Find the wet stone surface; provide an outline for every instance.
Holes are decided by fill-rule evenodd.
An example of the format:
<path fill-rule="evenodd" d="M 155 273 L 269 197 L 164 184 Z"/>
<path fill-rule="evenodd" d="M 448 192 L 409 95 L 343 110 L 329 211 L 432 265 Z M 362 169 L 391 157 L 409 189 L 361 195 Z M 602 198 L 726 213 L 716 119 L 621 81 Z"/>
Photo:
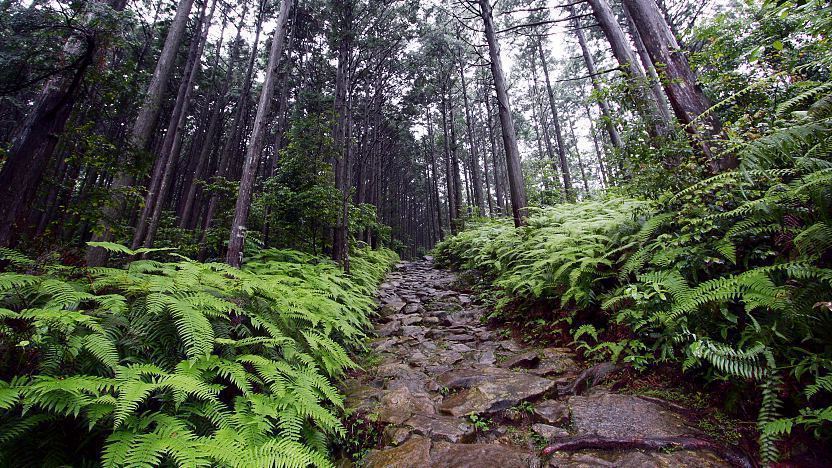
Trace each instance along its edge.
<path fill-rule="evenodd" d="M 581 395 L 557 395 L 558 387 L 575 379 L 582 369 L 569 348 L 527 348 L 487 328 L 480 320 L 487 312 L 473 295 L 458 290 L 455 274 L 435 268 L 428 259 L 416 262 L 400 263 L 378 290 L 379 314 L 376 320 L 376 337 L 370 342 L 376 364 L 344 384 L 347 409 L 361 413 L 383 425 L 378 446 L 359 461 L 362 467 L 547 467 L 633 466 L 642 467 L 679 466 L 730 466 L 708 451 L 647 452 L 640 450 L 579 450 L 540 455 L 547 443 L 585 437 L 615 438 L 620 437 L 661 438 L 677 436 L 700 436 L 683 417 L 656 402 L 595 388 Z"/>

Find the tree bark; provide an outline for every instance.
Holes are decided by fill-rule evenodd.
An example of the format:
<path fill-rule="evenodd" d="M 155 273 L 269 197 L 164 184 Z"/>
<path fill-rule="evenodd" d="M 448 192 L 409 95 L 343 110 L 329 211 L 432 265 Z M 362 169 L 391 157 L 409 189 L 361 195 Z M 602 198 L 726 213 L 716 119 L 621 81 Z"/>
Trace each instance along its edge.
<path fill-rule="evenodd" d="M 472 181 L 474 201 L 479 211 L 478 216 L 485 216 L 485 207 L 480 176 L 479 161 L 479 156 L 473 129 L 472 113 L 471 112 L 467 92 L 467 84 L 464 71 L 461 62 L 459 68 L 463 95 L 463 99 L 466 116 L 466 126 L 470 149 Z"/>
<path fill-rule="evenodd" d="M 621 68 L 631 85 L 630 94 L 640 114 L 647 124 L 648 132 L 655 138 L 668 136 L 671 132 L 670 122 L 664 121 L 659 108 L 659 104 L 652 95 L 646 85 L 648 81 L 643 71 L 634 57 L 624 34 L 607 0 L 588 0 L 594 15 L 611 46 L 612 51 Z"/>
<path fill-rule="evenodd" d="M 352 58 L 353 8 L 352 0 L 347 0 L 339 4 L 338 9 L 341 16 L 337 31 L 339 39 L 335 87 L 335 100 L 334 104 L 336 117 L 334 132 L 334 142 L 337 153 L 335 164 L 335 171 L 336 187 L 340 192 L 341 200 L 333 240 L 333 260 L 340 264 L 344 272 L 349 272 L 349 235 L 348 231 L 349 215 L 349 199 L 351 183 L 350 175 L 352 142 L 351 127 L 351 78 Z"/>
<path fill-rule="evenodd" d="M 454 232 L 458 232 L 463 228 L 462 209 L 463 204 L 462 197 L 462 182 L 460 172 L 458 153 L 458 147 L 456 135 L 456 126 L 454 116 L 454 107 L 453 102 L 449 95 L 448 106 L 449 104 L 448 115 L 448 123 L 450 130 L 451 169 L 454 182 L 454 194 L 455 208 L 454 206 L 456 224 L 451 227 Z"/>
<path fill-rule="evenodd" d="M 558 173 L 558 162 L 555 157 L 551 139 L 546 122 L 544 117 L 543 106 L 539 96 L 540 92 L 538 85 L 536 61 L 533 54 L 530 61 L 532 75 L 533 85 L 531 89 L 533 117 L 535 120 L 535 131 L 537 135 L 538 143 L 539 147 L 542 141 L 545 145 L 547 158 L 551 166 L 553 180 L 560 191 L 562 191 L 562 185 Z M 540 135 L 541 131 L 537 129 L 542 126 L 542 138 Z M 542 153 L 541 149 L 537 150 Z M 544 178 L 544 184 L 546 179 Z"/>
<path fill-rule="evenodd" d="M 434 200 L 438 230 L 438 238 L 441 242 L 444 238 L 442 227 L 441 203 L 439 198 L 438 181 L 438 177 L 435 153 L 434 138 L 433 128 L 430 111 L 428 111 L 427 119 L 428 129 L 429 151 L 432 176 L 432 186 L 431 188 L 434 194 Z"/>
<path fill-rule="evenodd" d="M 589 194 L 589 190 L 588 181 L 584 165 L 582 159 L 580 150 L 578 147 L 578 142 L 574 130 L 574 126 L 572 121 L 570 119 L 569 123 L 570 135 L 571 135 L 576 154 L 584 188 L 587 195 Z"/>
<path fill-rule="evenodd" d="M 452 168 L 452 159 L 450 145 L 450 135 L 448 123 L 447 109 L 448 105 L 445 92 L 443 88 L 442 97 L 441 110 L 443 130 L 443 144 L 445 156 L 445 167 L 446 195 L 448 206 L 448 210 L 449 228 L 452 234 L 455 234 L 455 222 L 458 215 L 457 211 L 456 192 Z"/>
<path fill-rule="evenodd" d="M 253 73 L 256 61 L 260 35 L 262 31 L 262 25 L 264 18 L 265 0 L 261 0 L 255 27 L 255 35 L 252 45 L 252 49 L 249 57 L 246 74 L 243 80 L 243 89 L 235 107 L 229 134 L 225 141 L 218 160 L 216 174 L 219 177 L 225 178 L 228 174 L 233 156 L 237 149 L 238 144 L 245 129 L 245 117 L 247 105 L 252 85 Z M 201 235 L 200 244 L 202 244 L 200 258 L 205 258 L 207 234 L 210 228 L 219 203 L 219 194 L 213 193 L 209 200 Z"/>
<path fill-rule="evenodd" d="M 627 21 L 629 32 L 643 68 L 646 73 L 651 93 L 658 104 L 658 108 L 664 121 L 671 122 L 673 117 L 668 106 L 667 98 L 662 88 L 661 83 L 655 69 L 647 52 L 643 41 L 632 19 L 629 9 L 626 4 L 623 4 L 623 9 L 624 15 Z"/>
<path fill-rule="evenodd" d="M 548 70 L 548 66 L 545 59 L 545 55 L 542 46 L 542 42 L 538 39 L 537 46 L 539 57 L 544 74 L 547 91 L 550 107 L 552 114 L 558 153 L 562 175 L 566 200 L 571 202 L 575 200 L 575 192 L 572 186 L 571 174 L 570 173 L 563 136 L 553 90 L 551 86 Z"/>
<path fill-rule="evenodd" d="M 24 226 L 18 224 L 24 220 L 32 205 L 58 140 L 75 105 L 87 71 L 101 53 L 103 39 L 96 30 L 87 30 L 79 37 L 69 37 L 63 48 L 62 55 L 66 62 L 74 62 L 74 67 L 66 73 L 55 75 L 46 82 L 35 100 L 31 109 L 19 127 L 11 143 L 7 159 L 0 172 L 0 246 L 10 246 L 16 233 Z M 85 26 L 94 23 L 99 13 L 94 5 L 84 17 Z M 114 0 L 106 3 L 116 11 L 123 9 L 124 1 Z"/>
<path fill-rule="evenodd" d="M 289 11 L 294 0 L 282 0 L 273 37 L 265 78 L 259 99 L 252 134 L 248 144 L 235 207 L 235 212 L 231 227 L 226 263 L 235 267 L 240 267 L 242 263 L 243 251 L 245 236 L 245 225 L 250 207 L 255 176 L 262 151 L 274 92 L 275 79 L 282 54 Z"/>
<path fill-rule="evenodd" d="M 488 91 L 484 95 L 484 99 L 486 106 L 488 136 L 491 148 L 491 153 L 494 170 L 495 201 L 498 209 L 498 214 L 502 214 L 505 208 L 503 202 L 504 197 L 503 192 L 502 179 L 500 175 L 500 167 L 498 163 L 498 155 L 496 138 L 494 134 L 493 115 L 491 109 L 491 101 Z"/>
<path fill-rule="evenodd" d="M 485 34 L 489 49 L 490 65 L 496 90 L 498 105 L 498 111 L 501 124 L 503 141 L 506 155 L 506 161 L 511 197 L 512 212 L 515 226 L 519 227 L 523 225 L 527 206 L 525 189 L 516 134 L 512 118 L 510 104 L 500 54 L 500 48 L 495 30 L 490 0 L 478 0 L 485 30 Z"/>
<path fill-rule="evenodd" d="M 485 196 L 488 207 L 488 215 L 493 218 L 495 213 L 494 206 L 491 195 L 491 178 L 489 174 L 489 166 L 487 154 L 488 152 L 483 141 L 484 140 L 482 125 L 474 127 L 478 130 L 477 135 L 480 146 L 482 158 L 484 179 L 486 191 L 485 192 Z M 482 124 L 483 122 L 481 101 L 478 99 L 474 99 L 477 104 L 476 108 L 477 112 L 476 115 Z M 487 100 L 487 95 L 485 97 Z"/>
<path fill-rule="evenodd" d="M 200 60 L 207 38 L 217 0 L 212 0 L 212 5 L 209 14 L 204 17 L 204 5 L 203 10 L 204 21 L 202 35 L 196 39 L 198 42 L 192 63 L 187 76 L 187 81 L 185 86 L 183 102 L 176 119 L 176 125 L 173 129 L 173 137 L 171 146 L 165 157 L 165 166 L 154 202 L 147 234 L 142 245 L 147 248 L 152 247 L 161 219 L 162 210 L 171 184 L 174 165 L 179 156 L 188 113 L 195 81 L 200 69 Z"/>
<path fill-rule="evenodd" d="M 130 152 L 137 154 L 146 151 L 148 145 L 159 115 L 168 80 L 174 65 L 177 52 L 180 46 L 194 0 L 180 0 L 159 59 L 153 73 L 142 105 L 129 137 Z M 121 192 L 133 183 L 133 176 L 121 168 L 117 168 L 118 171 L 110 188 L 112 198 L 104 207 L 99 221 L 98 234 L 93 237 L 97 241 L 110 241 L 112 236 L 112 228 L 123 208 L 125 201 Z M 108 254 L 105 249 L 90 247 L 87 251 L 86 259 L 89 266 L 100 266 L 107 262 Z M 130 166 L 129 161 L 124 160 L 125 166 Z"/>
<path fill-rule="evenodd" d="M 142 245 L 146 237 L 152 230 L 153 219 L 156 215 L 156 207 L 165 196 L 162 192 L 167 189 L 167 182 L 171 174 L 175 157 L 174 152 L 177 140 L 181 141 L 181 134 L 190 103 L 190 97 L 196 75 L 197 64 L 200 59 L 210 23 L 210 18 L 206 21 L 206 11 L 208 2 L 205 1 L 201 9 L 198 23 L 195 27 L 187 59 L 182 76 L 176 99 L 160 151 L 152 172 L 143 208 L 135 228 L 131 248 L 136 249 Z M 212 16 L 216 1 L 214 0 L 211 12 Z"/>
<path fill-rule="evenodd" d="M 598 73 L 591 52 L 588 47 L 585 37 L 577 18 L 574 21 L 575 31 L 590 78 L 593 87 L 600 96 L 603 92 L 597 74 Z M 608 103 L 605 99 L 600 98 L 598 103 L 603 119 L 605 128 L 610 138 L 610 141 L 615 148 L 622 148 L 623 146 L 620 136 L 614 124 Z M 570 15 L 574 17 L 576 13 L 574 6 L 570 6 Z"/>
<path fill-rule="evenodd" d="M 608 186 L 610 182 L 610 179 L 603 160 L 603 156 L 600 145 L 598 140 L 597 129 L 594 124 L 592 115 L 589 106 L 585 104 L 584 109 L 590 122 L 590 131 L 592 138 L 601 176 L 601 181 L 603 186 Z"/>
<path fill-rule="evenodd" d="M 246 1 L 243 6 L 234 41 L 230 54 L 225 76 L 220 85 L 220 89 L 215 100 L 205 137 L 198 155 L 197 165 L 190 183 L 187 187 L 183 209 L 179 224 L 180 228 L 188 228 L 192 226 L 191 222 L 194 217 L 192 212 L 198 186 L 197 181 L 201 179 L 206 164 L 210 156 L 215 137 L 221 126 L 221 118 L 228 99 L 228 90 L 239 55 L 241 32 L 245 24 L 245 19 L 248 9 L 248 2 Z M 219 57 L 220 49 L 218 48 L 216 57 Z"/>
<path fill-rule="evenodd" d="M 697 83 L 696 78 L 677 42 L 675 37 L 655 3 L 650 0 L 623 0 L 628 9 L 653 63 L 658 64 L 657 71 L 678 121 L 683 125 L 695 147 L 699 148 L 708 160 L 708 170 L 712 175 L 738 166 L 738 160 L 734 154 L 720 154 L 718 141 L 722 135 L 722 124 L 714 113 L 709 111 L 711 103 Z"/>

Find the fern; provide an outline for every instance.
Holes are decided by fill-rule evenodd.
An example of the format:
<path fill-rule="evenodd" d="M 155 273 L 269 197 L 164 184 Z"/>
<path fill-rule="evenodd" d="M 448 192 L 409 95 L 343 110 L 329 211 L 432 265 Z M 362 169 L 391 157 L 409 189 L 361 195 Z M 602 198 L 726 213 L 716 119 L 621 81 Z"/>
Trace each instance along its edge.
<path fill-rule="evenodd" d="M 363 337 L 375 304 L 371 295 L 396 256 L 391 252 L 360 249 L 353 252 L 353 274 L 347 278 L 331 261 L 297 255 L 298 263 L 274 260 L 274 252 L 264 251 L 242 271 L 220 264 L 202 264 L 185 259 L 171 263 L 137 259 L 119 268 L 95 268 L 85 274 L 46 268 L 44 274 L 0 273 L 0 330 L 12 321 L 31 324 L 17 340 L 36 353 L 30 377 L 18 377 L 0 384 L 0 462 L 4 463 L 29 447 L 34 433 L 40 438 L 61 436 L 50 431 L 72 430 L 83 435 L 104 466 L 330 466 L 324 439 L 345 434 L 338 416 L 344 401 L 332 381 L 354 366 L 346 346 Z M 132 256 L 149 252 L 108 245 L 100 246 Z M 30 450 L 27 457 L 47 456 Z"/>
<path fill-rule="evenodd" d="M 500 317 L 520 323 L 534 319 L 537 328 L 540 314 L 527 314 L 527 306 L 544 302 L 557 311 L 550 329 L 557 329 L 561 319 L 573 325 L 574 343 L 587 351 L 645 365 L 657 362 L 676 362 L 685 369 L 699 367 L 702 378 L 727 381 L 744 388 L 754 386 L 762 396 L 758 420 L 761 458 L 768 463 L 777 459 L 776 439 L 799 425 L 828 440 L 832 435 L 831 410 L 823 405 L 830 387 L 832 327 L 832 88 L 828 83 L 790 80 L 786 101 L 779 105 L 769 127 L 747 138 L 733 133 L 725 145 L 740 158 L 740 167 L 690 184 L 685 188 L 651 203 L 613 197 L 533 210 L 524 229 L 516 229 L 507 221 L 483 221 L 437 245 L 437 261 L 458 269 L 477 269 L 495 290 Z M 815 35 L 828 36 L 829 16 L 816 14 L 826 5 L 811 1 L 804 5 L 791 5 L 818 20 Z M 789 404 L 780 406 L 779 387 L 787 377 L 791 385 L 806 387 L 808 398 L 796 399 L 791 391 Z M 799 66 L 788 73 L 823 76 L 831 63 L 828 57 Z M 595 335 L 612 322 L 618 334 L 628 327 L 630 336 L 613 342 Z M 742 95 L 787 73 L 781 72 L 742 89 Z M 591 346 L 583 341 L 588 335 L 596 340 Z M 592 316 L 592 325 L 583 320 Z"/>

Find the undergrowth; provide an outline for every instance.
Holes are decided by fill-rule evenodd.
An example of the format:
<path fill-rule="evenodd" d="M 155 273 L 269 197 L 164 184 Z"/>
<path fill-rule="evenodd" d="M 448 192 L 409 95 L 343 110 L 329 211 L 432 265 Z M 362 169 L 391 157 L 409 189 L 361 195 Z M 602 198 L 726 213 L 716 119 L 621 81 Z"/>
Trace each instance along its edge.
<path fill-rule="evenodd" d="M 332 381 L 355 365 L 348 355 L 349 347 L 360 342 L 374 306 L 372 294 L 396 255 L 386 250 L 355 249 L 350 276 L 327 260 L 288 250 L 263 250 L 239 270 L 220 263 L 199 263 L 180 256 L 176 261 L 126 260 L 122 267 L 82 269 L 38 263 L 14 251 L 0 251 L 8 272 L 0 274 L 0 444 L 0 466 L 288 466 L 331 466 L 328 454 L 329 440 L 345 435 L 339 416 L 343 400 Z M 115 244 L 99 245 L 132 258 L 155 251 L 135 252 Z"/>
<path fill-rule="evenodd" d="M 759 405 L 758 425 L 761 459 L 767 462 L 779 458 L 776 441 L 798 427 L 828 441 L 832 427 L 832 228 L 832 87 L 803 83 L 799 94 L 779 106 L 779 126 L 757 140 L 732 142 L 742 161 L 739 170 L 723 173 L 653 202 L 614 197 L 533 211 L 525 227 L 516 230 L 508 220 L 482 222 L 437 246 L 438 260 L 457 268 L 479 270 L 499 291 L 497 314 L 509 304 L 520 310 L 542 301 L 553 303 L 561 310 L 556 319 L 567 322 L 574 344 L 588 356 L 600 359 L 624 361 L 639 369 L 670 361 L 710 381 L 728 381 L 741 388 L 756 387 Z"/>

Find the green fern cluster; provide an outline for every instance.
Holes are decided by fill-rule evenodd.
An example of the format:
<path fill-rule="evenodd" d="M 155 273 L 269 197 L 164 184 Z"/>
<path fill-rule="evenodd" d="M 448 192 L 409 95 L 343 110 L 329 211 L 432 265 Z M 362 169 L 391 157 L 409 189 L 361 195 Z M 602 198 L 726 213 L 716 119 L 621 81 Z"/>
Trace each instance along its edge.
<path fill-rule="evenodd" d="M 396 255 L 391 252 L 357 249 L 353 258 L 353 274 L 346 277 L 334 263 L 291 251 L 263 250 L 242 271 L 217 263 L 202 264 L 183 258 L 175 262 L 136 260 L 121 268 L 39 271 L 36 264 L 13 252 L 0 253 L 27 273 L 0 273 L 0 356 L 3 372 L 0 376 L 0 464 L 22 466 L 103 464 L 107 466 L 158 466 L 163 463 L 184 466 L 328 466 L 327 441 L 344 433 L 338 414 L 343 401 L 332 380 L 354 365 L 345 346 L 360 342 L 373 307 L 372 293 Z M 108 243 L 110 250 L 131 255 L 136 253 Z"/>
<path fill-rule="evenodd" d="M 620 248 L 639 226 L 639 218 L 648 215 L 650 208 L 649 203 L 631 199 L 611 198 L 606 200 L 538 209 L 528 220 L 527 226 L 516 231 L 509 220 L 486 221 L 439 244 L 437 248 L 439 259 L 456 268 L 471 269 L 475 268 L 487 273 L 508 297 L 531 300 L 544 299 L 557 299 L 564 306 L 573 302 L 580 306 L 586 306 L 595 300 L 596 286 L 615 276 L 615 264 L 623 252 Z"/>
<path fill-rule="evenodd" d="M 550 299 L 581 310 L 606 310 L 608 325 L 627 326 L 638 341 L 635 347 L 630 340 L 592 345 L 579 341 L 585 350 L 616 358 L 623 352 L 631 363 L 643 360 L 641 341 L 653 347 L 649 361 L 678 361 L 687 369 L 699 369 L 705 378 L 724 379 L 759 388 L 762 406 L 759 416 L 761 456 L 766 462 L 777 458 L 775 439 L 797 425 L 806 426 L 823 438 L 830 435 L 829 383 L 832 366 L 832 196 L 832 88 L 827 84 L 803 84 L 795 95 L 778 108 L 779 126 L 757 140 L 731 142 L 741 156 L 742 168 L 701 181 L 653 205 L 631 200 L 590 201 L 541 210 L 530 218 L 528 226 L 516 231 L 500 221 L 478 226 L 442 243 L 437 250 L 441 260 L 460 268 L 477 268 L 486 272 L 507 300 L 519 298 Z M 783 379 L 812 390 L 811 396 L 783 403 L 779 398 Z M 596 324 L 575 323 L 575 335 L 598 338 L 603 330 Z M 792 418 L 780 418 L 780 407 L 803 408 Z"/>

